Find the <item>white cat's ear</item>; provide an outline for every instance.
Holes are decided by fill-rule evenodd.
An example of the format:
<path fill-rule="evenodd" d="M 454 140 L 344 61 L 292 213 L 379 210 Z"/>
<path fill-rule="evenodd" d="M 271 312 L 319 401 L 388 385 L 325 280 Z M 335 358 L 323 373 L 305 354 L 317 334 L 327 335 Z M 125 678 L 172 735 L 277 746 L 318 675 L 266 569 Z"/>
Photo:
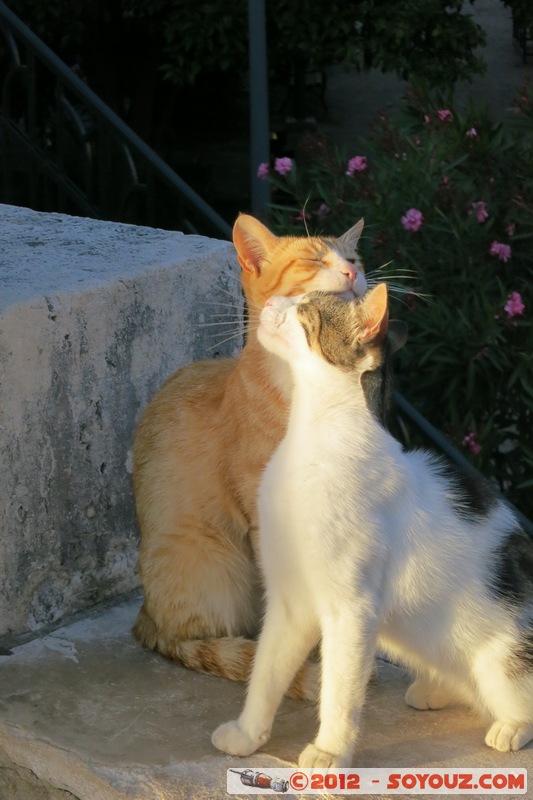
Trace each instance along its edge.
<path fill-rule="evenodd" d="M 241 268 L 247 272 L 259 274 L 261 266 L 267 255 L 277 242 L 278 238 L 268 228 L 255 218 L 246 214 L 239 214 L 233 228 L 233 241 Z"/>
<path fill-rule="evenodd" d="M 345 252 L 357 251 L 358 243 L 364 227 L 364 218 L 361 218 L 355 225 L 338 238 Z"/>
<path fill-rule="evenodd" d="M 391 347 L 391 352 L 394 353 L 403 347 L 406 343 L 408 335 L 408 324 L 402 321 L 393 319 L 388 322 L 388 337 Z"/>
<path fill-rule="evenodd" d="M 364 316 L 365 322 L 359 329 L 357 338 L 362 343 L 369 343 L 373 341 L 378 343 L 384 339 L 387 334 L 389 313 L 388 302 L 388 291 L 385 283 L 380 283 L 374 288 L 368 291 L 364 296 L 363 302 L 364 306 Z"/>

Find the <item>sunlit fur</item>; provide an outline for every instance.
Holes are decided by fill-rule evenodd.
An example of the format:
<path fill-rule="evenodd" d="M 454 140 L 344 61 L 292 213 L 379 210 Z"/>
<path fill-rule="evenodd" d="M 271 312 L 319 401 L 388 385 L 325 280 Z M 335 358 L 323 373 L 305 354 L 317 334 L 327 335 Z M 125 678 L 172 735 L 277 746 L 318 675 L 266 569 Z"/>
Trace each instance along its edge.
<path fill-rule="evenodd" d="M 321 639 L 322 665 L 319 732 L 314 742 L 306 747 L 298 759 L 301 767 L 349 767 L 360 731 L 366 685 L 377 648 L 414 669 L 420 676 L 407 692 L 407 702 L 420 708 L 440 707 L 454 700 L 466 701 L 492 722 L 484 742 L 499 751 L 518 750 L 533 737 L 533 543 L 521 530 L 513 511 L 481 480 L 448 471 L 452 468 L 423 452 L 406 453 L 367 407 L 361 376 L 365 370 L 374 370 L 399 332 L 388 322 L 387 291 L 384 284 L 367 293 L 359 304 L 316 294 L 296 304 L 277 297 L 264 309 L 258 334 L 264 346 L 290 363 L 294 384 L 287 434 L 267 465 L 259 492 L 260 546 L 268 603 L 245 706 L 239 720 L 223 724 L 212 735 L 214 746 L 233 755 L 248 756 L 268 740 L 273 720 L 284 690 L 312 647 Z"/>
<path fill-rule="evenodd" d="M 362 220 L 339 239 L 312 237 L 277 237 L 252 216 L 241 215 L 234 225 L 233 238 L 240 264 L 249 314 L 247 342 L 239 358 L 197 362 L 178 371 L 158 391 L 145 410 L 134 440 L 134 491 L 141 538 L 139 566 L 145 598 L 133 632 L 144 645 L 197 670 L 206 671 L 237 680 L 248 679 L 255 646 L 250 637 L 257 635 L 263 597 L 255 555 L 257 551 L 257 488 L 263 468 L 285 432 L 291 379 L 286 363 L 261 348 L 255 335 L 260 311 L 271 294 L 300 294 L 310 289 L 349 290 L 361 295 L 367 287 L 356 248 L 363 225 Z M 292 696 L 313 696 L 316 691 L 316 674 L 312 667 L 297 676 L 291 690 Z"/>

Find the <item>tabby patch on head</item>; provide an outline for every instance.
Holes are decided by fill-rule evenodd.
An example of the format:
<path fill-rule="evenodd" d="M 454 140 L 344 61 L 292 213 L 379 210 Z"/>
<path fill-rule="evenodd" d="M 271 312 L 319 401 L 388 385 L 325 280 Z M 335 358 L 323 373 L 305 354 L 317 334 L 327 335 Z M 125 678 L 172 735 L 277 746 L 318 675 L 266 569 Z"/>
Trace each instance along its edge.
<path fill-rule="evenodd" d="M 356 369 L 361 373 L 368 370 L 375 370 L 382 366 L 385 360 L 387 335 L 390 329 L 391 351 L 397 350 L 404 344 L 406 336 L 406 325 L 393 321 L 389 324 L 387 288 L 385 284 L 380 284 L 357 302 L 344 296 L 313 291 L 305 296 L 297 308 L 298 318 L 305 333 L 309 348 L 320 354 L 324 359 L 334 366 L 351 371 Z"/>

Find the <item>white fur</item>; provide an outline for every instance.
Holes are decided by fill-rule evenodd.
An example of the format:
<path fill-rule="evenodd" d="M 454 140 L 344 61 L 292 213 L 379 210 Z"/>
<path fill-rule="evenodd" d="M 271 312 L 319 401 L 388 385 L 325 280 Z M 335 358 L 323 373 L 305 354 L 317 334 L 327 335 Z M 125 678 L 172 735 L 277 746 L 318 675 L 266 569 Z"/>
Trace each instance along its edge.
<path fill-rule="evenodd" d="M 505 670 L 518 634 L 511 610 L 491 596 L 485 581 L 492 552 L 506 532 L 517 526 L 512 513 L 499 502 L 485 518 L 464 521 L 453 512 L 439 465 L 423 452 L 407 453 L 368 413 L 357 376 L 333 367 L 309 349 L 291 301 L 277 302 L 263 310 L 259 336 L 265 347 L 290 362 L 294 384 L 288 432 L 265 470 L 259 496 L 261 556 L 267 593 L 267 609 L 245 706 L 239 720 L 219 727 L 211 738 L 216 747 L 234 755 L 248 755 L 267 741 L 279 702 L 299 666 L 319 639 L 322 647 L 322 676 L 319 731 L 315 741 L 300 754 L 300 767 L 341 767 L 350 765 L 359 731 L 361 711 L 376 649 L 388 653 L 421 673 L 405 698 L 417 708 L 439 708 L 455 699 L 466 700 L 494 721 L 484 741 L 501 752 L 520 748 L 533 737 L 533 676 L 511 679 Z"/>

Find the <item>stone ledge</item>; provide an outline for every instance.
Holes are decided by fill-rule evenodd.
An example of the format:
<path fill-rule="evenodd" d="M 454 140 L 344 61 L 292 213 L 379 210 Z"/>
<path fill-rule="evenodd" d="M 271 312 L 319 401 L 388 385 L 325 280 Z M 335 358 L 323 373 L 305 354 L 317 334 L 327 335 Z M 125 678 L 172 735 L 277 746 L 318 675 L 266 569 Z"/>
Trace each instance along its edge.
<path fill-rule="evenodd" d="M 309 704 L 285 700 L 276 720 L 272 739 L 262 752 L 242 761 L 219 754 L 210 744 L 210 734 L 219 723 L 236 716 L 244 698 L 244 687 L 215 677 L 196 674 L 141 648 L 129 633 L 140 602 L 135 600 L 93 614 L 51 634 L 15 648 L 12 655 L 0 657 L 0 747 L 9 759 L 11 787 L 30 775 L 49 792 L 49 800 L 69 800 L 58 792 L 69 792 L 78 800 L 227 800 L 226 775 L 227 767 L 267 769 L 291 765 L 316 728 L 315 709 Z M 485 725 L 469 711 L 460 707 L 421 713 L 405 706 L 402 697 L 410 679 L 401 669 L 380 661 L 378 682 L 370 689 L 355 766 L 397 768 L 526 768 L 533 769 L 533 750 L 529 747 L 511 755 L 496 753 L 483 745 Z M 6 791 L 6 774 L 0 768 L 0 797 L 13 798 Z"/>
<path fill-rule="evenodd" d="M 135 421 L 153 391 L 178 367 L 198 358 L 231 355 L 239 348 L 239 338 L 220 345 L 227 336 L 226 328 L 203 327 L 223 302 L 241 309 L 240 272 L 232 244 L 199 236 L 54 214 L 44 214 L 21 208 L 0 205 L 0 456 L 3 470 L 0 485 L 0 637 L 37 630 L 79 610 L 137 587 L 137 536 L 128 470 L 128 457 Z"/>

